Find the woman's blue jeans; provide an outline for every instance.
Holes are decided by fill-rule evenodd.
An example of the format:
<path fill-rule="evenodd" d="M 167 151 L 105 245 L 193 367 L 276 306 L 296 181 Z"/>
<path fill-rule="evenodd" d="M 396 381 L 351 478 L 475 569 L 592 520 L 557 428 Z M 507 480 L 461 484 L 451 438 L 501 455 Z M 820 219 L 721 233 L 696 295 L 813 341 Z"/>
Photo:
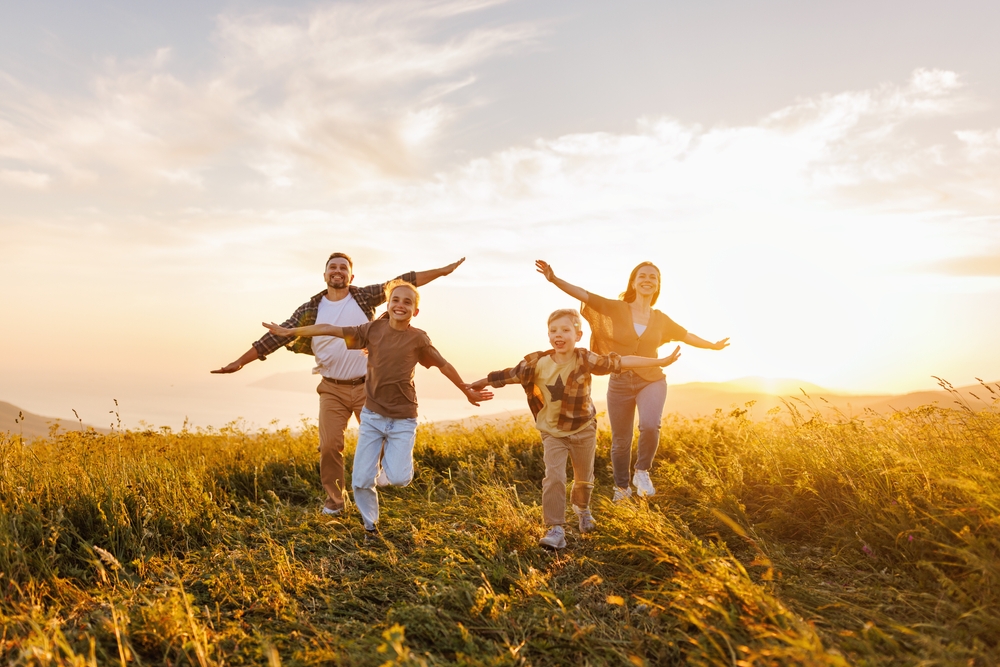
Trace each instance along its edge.
<path fill-rule="evenodd" d="M 635 465 L 636 470 L 649 470 L 658 446 L 660 426 L 667 392 L 666 378 L 649 382 L 629 371 L 610 375 L 607 397 L 607 409 L 612 432 L 611 458 L 615 485 L 620 488 L 629 487 L 634 418 L 637 410 L 639 417 L 638 453 Z"/>

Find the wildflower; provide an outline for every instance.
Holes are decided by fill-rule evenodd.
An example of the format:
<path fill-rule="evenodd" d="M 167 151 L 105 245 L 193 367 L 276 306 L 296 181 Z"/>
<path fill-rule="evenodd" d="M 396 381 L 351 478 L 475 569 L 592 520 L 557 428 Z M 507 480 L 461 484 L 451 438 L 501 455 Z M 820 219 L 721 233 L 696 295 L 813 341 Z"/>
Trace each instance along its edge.
<path fill-rule="evenodd" d="M 864 545 L 862 547 L 862 551 L 871 558 L 873 555 L 873 551 L 868 545 Z"/>
<path fill-rule="evenodd" d="M 910 542 L 914 542 L 914 538 L 912 534 L 911 534 L 907 536 L 907 540 Z"/>

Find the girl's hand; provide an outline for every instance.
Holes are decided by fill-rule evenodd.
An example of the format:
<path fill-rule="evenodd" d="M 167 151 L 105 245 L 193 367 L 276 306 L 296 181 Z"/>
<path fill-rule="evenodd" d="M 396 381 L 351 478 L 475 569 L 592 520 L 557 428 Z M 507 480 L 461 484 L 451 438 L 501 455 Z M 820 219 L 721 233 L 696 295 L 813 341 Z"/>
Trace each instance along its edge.
<path fill-rule="evenodd" d="M 711 345 L 711 349 L 716 350 L 721 350 L 728 346 L 729 346 L 729 338 L 727 337 L 716 342 Z"/>
<path fill-rule="evenodd" d="M 670 356 L 658 359 L 659 366 L 664 367 L 668 366 L 674 363 L 680 356 L 680 346 L 677 346 L 673 352 Z"/>
<path fill-rule="evenodd" d="M 262 326 L 266 328 L 273 334 L 284 337 L 289 337 L 295 335 L 292 329 L 289 329 L 272 322 L 270 323 L 262 322 Z"/>
<path fill-rule="evenodd" d="M 535 264 L 537 272 L 541 273 L 549 282 L 553 282 L 555 279 L 554 271 L 548 263 L 542 260 L 536 260 Z"/>
<path fill-rule="evenodd" d="M 471 385 L 466 385 L 464 391 L 470 403 L 478 407 L 480 402 L 491 400 L 494 396 L 492 392 L 474 389 Z"/>

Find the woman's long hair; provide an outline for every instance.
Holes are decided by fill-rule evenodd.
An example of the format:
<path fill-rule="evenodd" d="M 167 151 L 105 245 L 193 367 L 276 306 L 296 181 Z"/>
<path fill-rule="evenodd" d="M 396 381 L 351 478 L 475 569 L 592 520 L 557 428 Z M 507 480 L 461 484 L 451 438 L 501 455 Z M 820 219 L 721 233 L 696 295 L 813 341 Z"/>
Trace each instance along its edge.
<path fill-rule="evenodd" d="M 638 272 L 643 266 L 649 266 L 656 270 L 658 278 L 657 288 L 652 297 L 651 306 L 656 304 L 662 283 L 661 279 L 662 273 L 656 265 L 649 261 L 645 261 L 636 266 L 632 271 L 629 278 L 626 291 L 619 295 L 619 299 L 629 303 L 633 303 L 637 295 L 634 286 L 635 279 Z"/>

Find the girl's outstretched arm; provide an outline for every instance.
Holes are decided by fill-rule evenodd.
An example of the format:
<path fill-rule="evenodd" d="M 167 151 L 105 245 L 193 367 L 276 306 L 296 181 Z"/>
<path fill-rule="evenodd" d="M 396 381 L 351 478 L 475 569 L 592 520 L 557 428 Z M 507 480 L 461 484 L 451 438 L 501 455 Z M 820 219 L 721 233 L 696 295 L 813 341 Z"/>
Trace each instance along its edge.
<path fill-rule="evenodd" d="M 324 335 L 343 338 L 343 327 L 327 324 L 317 324 L 300 327 L 287 328 L 272 322 L 272 323 L 262 322 L 262 325 L 272 333 L 279 336 L 293 336 L 308 337 Z"/>
<path fill-rule="evenodd" d="M 482 391 L 483 387 L 477 388 L 464 382 L 454 367 L 448 362 L 443 357 L 436 349 L 431 348 L 428 361 L 432 365 L 438 367 L 442 374 L 450 380 L 466 397 L 469 402 L 478 407 L 480 402 L 493 399 L 493 393 L 489 391 Z"/>

